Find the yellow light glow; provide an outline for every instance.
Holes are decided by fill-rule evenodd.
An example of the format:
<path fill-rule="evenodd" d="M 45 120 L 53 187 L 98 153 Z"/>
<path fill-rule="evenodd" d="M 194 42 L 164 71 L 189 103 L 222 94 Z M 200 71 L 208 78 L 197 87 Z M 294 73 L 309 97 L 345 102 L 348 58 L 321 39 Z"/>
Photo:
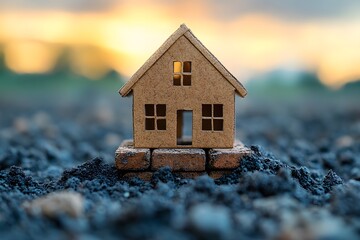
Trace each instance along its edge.
<path fill-rule="evenodd" d="M 181 73 L 182 71 L 181 62 L 176 61 L 174 62 L 173 63 L 173 72 L 176 73 Z"/>
<path fill-rule="evenodd" d="M 42 73 L 51 71 L 53 68 L 59 52 L 57 48 L 47 46 L 43 44 L 38 42 L 25 41 L 23 42 L 19 42 L 11 43 L 6 45 L 4 50 L 5 58 L 5 62 L 10 69 L 16 72 L 21 73 Z"/>
<path fill-rule="evenodd" d="M 106 74 L 109 69 L 109 67 L 106 61 L 107 57 L 105 52 L 101 51 L 97 48 L 91 47 L 77 47 L 70 52 L 69 61 L 73 71 L 79 74 L 87 77 L 90 79 L 98 79 L 102 77 Z"/>
<path fill-rule="evenodd" d="M 360 63 L 360 54 L 356 54 L 356 53 L 352 55 L 340 48 L 335 51 L 329 52 L 324 55 L 319 67 L 318 73 L 320 79 L 326 84 L 335 88 L 339 88 L 344 84 L 350 81 L 357 80 L 360 76 L 360 68 L 357 63 Z"/>
<path fill-rule="evenodd" d="M 358 65 L 360 61 L 360 18 L 348 20 L 328 21 L 314 20 L 310 22 L 297 22 L 285 21 L 269 15 L 250 13 L 231 19 L 216 18 L 211 13 L 216 12 L 212 5 L 202 1 L 161 4 L 141 0 L 122 2 L 107 11 L 95 12 L 68 12 L 51 10 L 41 11 L 28 10 L 0 12 L 0 45 L 4 42 L 6 63 L 9 68 L 17 72 L 42 72 L 51 71 L 59 55 L 58 45 L 71 50 L 68 61 L 74 71 L 90 78 L 99 78 L 112 68 L 126 76 L 131 76 L 169 36 L 184 21 L 208 48 L 233 73 L 242 80 L 247 76 L 294 64 L 303 69 L 315 70 L 325 84 L 336 87 L 354 79 L 360 79 L 360 71 Z"/>

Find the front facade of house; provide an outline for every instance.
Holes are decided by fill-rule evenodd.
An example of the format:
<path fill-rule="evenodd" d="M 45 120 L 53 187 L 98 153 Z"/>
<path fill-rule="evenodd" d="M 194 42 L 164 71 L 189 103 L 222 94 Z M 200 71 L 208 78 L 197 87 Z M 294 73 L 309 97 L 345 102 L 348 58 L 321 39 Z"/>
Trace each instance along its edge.
<path fill-rule="evenodd" d="M 202 45 L 194 45 L 194 39 L 188 39 L 194 35 L 178 34 L 166 49 L 136 81 L 132 83 L 131 89 L 133 96 L 133 109 L 134 147 L 139 148 L 232 148 L 234 143 L 235 121 L 235 97 L 236 89 L 209 60 L 200 49 Z M 191 116 L 192 134 L 185 139 L 183 131 L 184 117 L 185 112 Z"/>

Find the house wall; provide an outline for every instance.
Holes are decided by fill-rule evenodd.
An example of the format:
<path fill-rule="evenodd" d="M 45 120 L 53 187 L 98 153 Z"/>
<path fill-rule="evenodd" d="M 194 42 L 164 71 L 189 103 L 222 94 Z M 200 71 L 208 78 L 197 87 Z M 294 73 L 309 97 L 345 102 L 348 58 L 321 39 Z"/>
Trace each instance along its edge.
<path fill-rule="evenodd" d="M 193 129 L 192 148 L 229 148 L 233 147 L 234 135 L 234 126 L 235 92 L 234 88 L 207 60 L 189 41 L 184 35 L 178 39 L 160 59 L 151 67 L 133 87 L 134 142 L 135 147 L 158 148 L 169 148 L 184 147 L 189 148 L 189 146 L 178 146 L 176 138 L 176 128 L 177 110 L 193 110 Z M 224 122 L 224 130 L 220 132 L 202 131 L 202 104 L 223 104 Z M 145 130 L 145 104 L 166 104 L 167 109 L 166 116 L 167 125 L 166 131 L 154 130 Z M 192 86 L 173 86 L 173 61 L 192 61 Z"/>

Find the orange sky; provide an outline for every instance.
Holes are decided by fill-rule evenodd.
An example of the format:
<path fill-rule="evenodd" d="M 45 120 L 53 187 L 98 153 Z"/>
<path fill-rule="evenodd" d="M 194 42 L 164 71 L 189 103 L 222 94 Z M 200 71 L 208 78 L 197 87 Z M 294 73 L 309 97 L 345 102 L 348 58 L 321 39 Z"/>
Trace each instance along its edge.
<path fill-rule="evenodd" d="M 51 71 L 62 53 L 61 49 L 65 46 L 70 48 L 69 60 L 73 70 L 91 78 L 99 78 L 110 69 L 114 69 L 127 76 L 133 74 L 141 65 L 166 39 L 181 23 L 185 23 L 215 56 L 240 80 L 245 81 L 256 74 L 282 68 L 315 71 L 323 82 L 330 86 L 337 87 L 349 81 L 360 79 L 360 14 L 329 18 L 289 19 L 266 12 L 250 11 L 239 14 L 232 14 L 231 17 L 218 16 L 218 8 L 210 1 L 188 1 L 170 4 L 161 4 L 161 0 L 153 1 L 123 1 L 119 4 L 113 3 L 110 8 L 99 11 L 71 11 L 64 9 L 10 8 L 0 11 L 0 44 L 3 49 L 7 66 L 14 71 L 30 73 Z"/>

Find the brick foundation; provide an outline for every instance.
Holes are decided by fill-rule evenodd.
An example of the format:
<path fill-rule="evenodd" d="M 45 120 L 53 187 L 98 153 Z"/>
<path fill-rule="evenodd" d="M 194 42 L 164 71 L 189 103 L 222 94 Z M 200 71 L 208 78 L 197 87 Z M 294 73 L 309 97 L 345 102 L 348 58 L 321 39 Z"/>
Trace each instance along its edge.
<path fill-rule="evenodd" d="M 132 140 L 124 140 L 115 153 L 115 166 L 122 172 L 124 178 L 134 177 L 136 176 L 145 180 L 150 180 L 153 172 L 163 167 L 168 166 L 172 169 L 172 171 L 186 178 L 195 178 L 199 176 L 207 174 L 211 177 L 215 179 L 219 178 L 224 175 L 229 174 L 240 165 L 241 159 L 252 154 L 252 151 L 237 140 L 236 140 L 233 148 L 229 149 L 153 149 L 141 149 L 133 148 L 133 144 Z"/>

